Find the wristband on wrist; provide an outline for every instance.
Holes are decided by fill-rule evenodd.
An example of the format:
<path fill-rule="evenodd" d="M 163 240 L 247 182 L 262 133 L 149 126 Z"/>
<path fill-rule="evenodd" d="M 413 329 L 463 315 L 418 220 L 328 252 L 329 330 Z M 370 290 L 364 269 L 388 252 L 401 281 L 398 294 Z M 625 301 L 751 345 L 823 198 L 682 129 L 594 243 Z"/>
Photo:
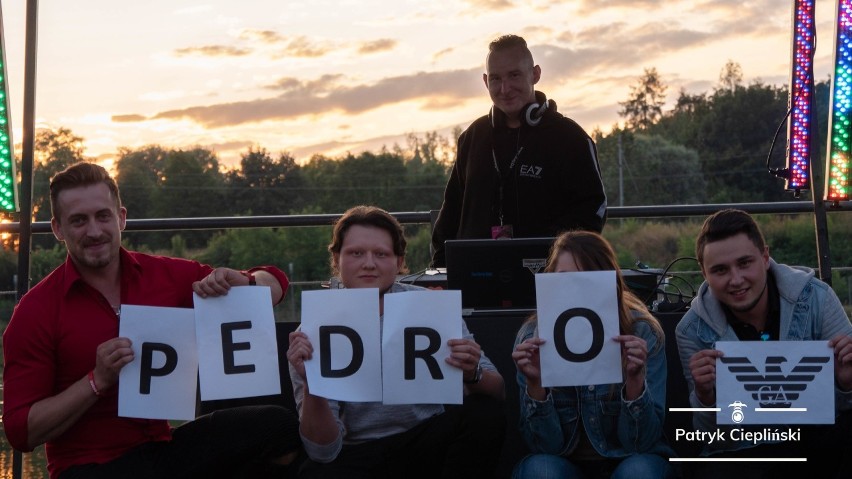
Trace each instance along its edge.
<path fill-rule="evenodd" d="M 469 380 L 467 379 L 463 379 L 463 383 L 466 384 L 475 384 L 479 382 L 480 382 L 482 375 L 482 369 L 481 364 L 477 364 L 477 366 L 474 372 L 474 374 L 473 378 Z"/>
<path fill-rule="evenodd" d="M 242 271 L 241 273 L 248 278 L 249 282 L 248 285 L 251 286 L 256 286 L 256 279 L 254 273 L 250 271 Z"/>
<path fill-rule="evenodd" d="M 101 391 L 98 388 L 95 381 L 94 376 L 94 372 L 92 369 L 88 374 L 88 378 L 89 384 L 94 394 L 99 397 L 103 395 Z"/>

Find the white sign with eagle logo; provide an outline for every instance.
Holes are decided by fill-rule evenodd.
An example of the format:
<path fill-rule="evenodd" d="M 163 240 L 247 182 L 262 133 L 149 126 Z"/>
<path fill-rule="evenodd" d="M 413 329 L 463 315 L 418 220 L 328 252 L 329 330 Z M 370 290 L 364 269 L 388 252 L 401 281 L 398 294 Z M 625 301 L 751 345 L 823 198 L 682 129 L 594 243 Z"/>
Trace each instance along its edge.
<path fill-rule="evenodd" d="M 717 359 L 716 369 L 717 424 L 833 424 L 835 417 L 833 352 L 826 341 L 721 341 L 716 343 L 716 349 L 724 353 L 723 357 Z"/>

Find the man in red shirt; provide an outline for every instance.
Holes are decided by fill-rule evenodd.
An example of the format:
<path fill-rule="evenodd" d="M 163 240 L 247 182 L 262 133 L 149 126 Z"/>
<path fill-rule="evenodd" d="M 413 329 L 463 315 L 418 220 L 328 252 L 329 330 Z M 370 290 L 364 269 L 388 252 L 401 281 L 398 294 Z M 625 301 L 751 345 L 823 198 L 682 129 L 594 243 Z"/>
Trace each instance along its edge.
<path fill-rule="evenodd" d="M 126 223 L 126 210 L 122 205 L 116 183 L 102 166 L 81 162 L 55 175 L 50 184 L 53 234 L 66 245 L 68 260 L 30 290 L 20 301 L 4 334 L 4 424 L 7 437 L 14 448 L 28 452 L 44 442 L 51 479 L 96 478 L 145 478 L 260 477 L 260 471 L 282 473 L 301 447 L 296 416 L 284 407 L 262 406 L 226 409 L 198 418 L 173 430 L 167 421 L 118 417 L 118 381 L 120 370 L 134 359 L 130 339 L 118 337 L 121 304 L 192 308 L 194 292 L 203 297 L 225 295 L 231 287 L 253 284 L 270 286 L 272 302 L 281 302 L 289 283 L 285 274 L 276 267 L 266 266 L 243 272 L 225 268 L 214 268 L 194 261 L 131 252 L 121 247 L 121 233 Z"/>

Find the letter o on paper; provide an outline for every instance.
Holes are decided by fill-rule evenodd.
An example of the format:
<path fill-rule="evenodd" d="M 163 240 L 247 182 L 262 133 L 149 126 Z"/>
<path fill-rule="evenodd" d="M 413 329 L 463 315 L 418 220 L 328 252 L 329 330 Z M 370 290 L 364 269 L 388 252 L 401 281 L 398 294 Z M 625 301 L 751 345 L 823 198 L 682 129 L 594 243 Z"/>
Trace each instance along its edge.
<path fill-rule="evenodd" d="M 594 359 L 601 352 L 604 342 L 604 330 L 602 321 L 598 314 L 587 308 L 572 308 L 565 311 L 558 316 L 554 326 L 555 347 L 559 355 L 567 361 L 576 362 L 585 362 Z M 585 318 L 590 324 L 592 331 L 592 342 L 587 351 L 578 353 L 573 352 L 568 346 L 565 336 L 565 330 L 569 321 L 575 318 Z"/>

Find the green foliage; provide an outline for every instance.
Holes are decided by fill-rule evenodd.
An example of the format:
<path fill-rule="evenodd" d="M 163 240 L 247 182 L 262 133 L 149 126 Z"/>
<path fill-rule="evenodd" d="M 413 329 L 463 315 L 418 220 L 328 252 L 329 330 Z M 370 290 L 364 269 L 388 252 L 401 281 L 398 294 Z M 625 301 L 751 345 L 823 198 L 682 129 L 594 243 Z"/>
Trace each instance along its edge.
<path fill-rule="evenodd" d="M 694 150 L 675 143 L 661 136 L 625 131 L 617 131 L 606 137 L 601 137 L 597 143 L 605 189 L 614 203 L 621 204 L 620 197 L 623 193 L 623 205 L 690 204 L 702 204 L 706 196 L 706 183 L 704 177 L 695 173 L 701 168 L 699 154 Z M 620 187 L 619 169 L 623 178 L 623 191 Z M 621 148 L 621 165 L 619 165 L 619 148 Z"/>
<path fill-rule="evenodd" d="M 231 259 L 227 264 L 238 269 L 245 269 L 255 265 L 272 265 L 282 267 L 281 261 L 288 261 L 286 243 L 278 230 L 266 228 L 234 231 L 233 234 L 237 236 L 237 241 L 234 241 L 231 250 Z"/>
<path fill-rule="evenodd" d="M 33 174 L 33 209 L 36 220 L 43 221 L 49 220 L 51 216 L 49 197 L 49 187 L 50 179 L 53 175 L 69 166 L 85 159 L 83 153 L 83 139 L 75 135 L 67 128 L 61 128 L 55 131 L 48 129 L 41 129 L 37 131 L 34 143 L 34 148 L 36 155 L 36 167 Z"/>
<path fill-rule="evenodd" d="M 231 265 L 233 243 L 238 240 L 237 233 L 241 230 L 229 230 L 229 231 L 218 233 L 210 240 L 207 246 L 204 250 L 193 258 L 199 261 L 214 266 Z M 239 266 L 233 265 L 236 269 Z"/>
<path fill-rule="evenodd" d="M 351 207 L 360 204 L 375 205 L 390 211 L 418 211 L 440 208 L 447 177 L 446 165 L 435 160 L 427 160 L 417 155 L 409 159 L 386 151 L 378 154 L 367 152 L 355 156 L 351 155 L 335 160 L 320 156 L 313 157 L 302 169 L 305 181 L 310 187 L 311 205 L 323 212 L 342 212 Z"/>
<path fill-rule="evenodd" d="M 287 264 L 285 271 L 292 272 L 292 280 L 297 281 L 327 281 L 331 275 L 330 256 L 327 248 L 331 238 L 331 226 L 317 227 L 286 228 L 281 230 L 280 234 L 287 246 L 281 253 Z"/>
<path fill-rule="evenodd" d="M 299 167 L 293 157 L 287 154 L 280 154 L 277 160 L 273 159 L 267 150 L 253 147 L 241 157 L 240 168 L 227 172 L 226 179 L 228 186 L 229 205 L 237 214 L 256 215 L 275 215 L 288 214 L 292 211 L 301 209 L 304 205 L 304 184 Z"/>
<path fill-rule="evenodd" d="M 35 162 L 32 180 L 33 184 L 32 208 L 34 221 L 47 221 L 51 219 L 51 213 L 49 195 L 49 186 L 52 176 L 67 167 L 84 160 L 83 138 L 75 135 L 68 128 L 59 128 L 58 130 L 40 129 L 36 132 L 34 142 Z M 45 235 L 37 235 L 32 238 L 33 246 L 47 248 L 51 247 L 54 241 L 52 237 Z"/>
<path fill-rule="evenodd" d="M 769 218 L 758 218 L 770 249 L 770 254 L 778 261 L 784 263 L 808 266 L 816 269 L 820 261 L 817 249 L 815 225 L 813 217 L 809 215 L 775 215 Z M 852 264 L 852 212 L 836 212 L 828 216 L 829 246 L 832 266 L 847 266 Z"/>
<path fill-rule="evenodd" d="M 7 297 L 0 299 L 0 330 L 4 331 L 11 317 L 15 307 L 16 303 L 14 296 L 10 297 Z"/>
<path fill-rule="evenodd" d="M 406 229 L 407 248 L 406 263 L 410 272 L 415 273 L 423 271 L 428 267 L 431 261 L 431 228 L 424 226 L 407 226 Z"/>
<path fill-rule="evenodd" d="M 848 267 L 852 266 L 852 212 L 847 211 L 845 212 L 834 212 L 828 216 L 828 230 L 830 239 L 831 257 L 834 265 Z"/>
<path fill-rule="evenodd" d="M 261 265 L 271 265 L 279 267 L 288 275 L 291 285 L 282 304 L 275 308 L 276 319 L 282 321 L 298 321 L 301 304 L 301 294 L 304 289 L 318 289 L 305 284 L 328 281 L 331 275 L 327 245 L 330 240 L 331 229 L 328 225 L 320 227 L 299 227 L 275 229 L 250 229 L 230 230 L 216 235 L 211 241 L 206 250 L 194 258 L 202 262 L 216 266 L 227 266 L 240 269 Z"/>
<path fill-rule="evenodd" d="M 624 118 L 628 127 L 637 130 L 645 130 L 658 121 L 662 114 L 662 107 L 665 103 L 665 98 L 667 87 L 662 81 L 655 67 L 645 68 L 644 73 L 631 88 L 630 97 L 624 102 L 619 102 L 623 109 L 617 113 Z"/>
<path fill-rule="evenodd" d="M 743 78 L 743 74 L 742 67 L 737 63 L 729 59 L 728 61 L 721 71 L 719 79 L 719 89 L 726 89 L 732 91 L 736 90 L 737 87 L 741 86 Z"/>
<path fill-rule="evenodd" d="M 374 205 L 390 210 L 399 196 L 405 197 L 405 164 L 401 157 L 387 153 L 383 154 L 363 153 L 358 156 L 348 156 L 341 160 L 330 160 L 323 158 L 315 158 L 304 167 L 306 174 L 314 184 L 321 184 L 322 188 L 318 189 L 314 192 L 316 200 L 314 204 L 324 211 L 342 212 L 352 206 L 360 204 Z"/>
<path fill-rule="evenodd" d="M 66 250 L 63 244 L 56 244 L 50 249 L 40 249 L 42 248 L 33 249 L 30 256 L 30 272 L 31 284 L 35 284 L 46 276 L 65 261 L 67 254 Z"/>
<path fill-rule="evenodd" d="M 621 268 L 634 268 L 638 260 L 652 268 L 664 269 L 671 266 L 670 271 L 691 272 L 686 278 L 696 290 L 703 279 L 698 272 L 700 267 L 694 259 L 684 259 L 674 262 L 679 258 L 694 258 L 695 239 L 700 230 L 704 218 L 692 218 L 686 221 L 668 221 L 632 219 L 610 220 L 603 233 L 613 246 L 618 256 Z M 781 263 L 809 267 L 816 270 L 818 266 L 814 220 L 811 214 L 773 214 L 754 216 L 764 234 L 772 258 Z M 848 267 L 852 262 L 852 212 L 834 212 L 828 216 L 828 226 L 830 253 L 833 267 L 843 268 L 832 273 L 832 287 L 846 306 L 848 312 L 852 310 L 852 270 Z M 681 289 L 690 290 L 685 284 L 677 284 Z"/>
<path fill-rule="evenodd" d="M 165 159 L 169 152 L 161 147 L 155 145 L 151 145 L 135 150 L 124 148 L 119 150 L 116 165 L 116 179 L 124 205 L 128 210 L 128 216 L 134 218 L 148 218 L 153 217 L 153 205 L 156 198 Z"/>
<path fill-rule="evenodd" d="M 278 267 L 290 275 L 292 281 L 327 281 L 330 276 L 329 256 L 326 247 L 330 238 L 330 227 L 295 227 L 278 229 L 248 229 L 230 230 L 216 235 L 210 242 L 206 250 L 196 256 L 197 260 L 215 266 L 227 266 L 238 269 L 244 269 L 259 265 L 270 265 Z"/>
<path fill-rule="evenodd" d="M 184 150 L 171 151 L 167 154 L 164 161 L 157 194 L 152 203 L 152 215 L 158 218 L 181 217 L 203 217 L 223 206 L 225 198 L 223 189 L 224 179 L 220 171 L 218 160 L 212 151 L 199 148 Z M 207 240 L 207 235 L 200 232 L 186 232 L 187 244 L 191 247 L 203 246 Z"/>
<path fill-rule="evenodd" d="M 624 174 L 625 205 L 645 204 L 731 203 L 785 201 L 791 200 L 791 193 L 784 190 L 784 181 L 770 174 L 767 168 L 782 168 L 785 164 L 786 129 L 782 128 L 786 119 L 789 93 L 786 86 L 775 86 L 756 81 L 747 86 L 742 85 L 742 67 L 730 60 L 722 70 L 718 87 L 709 93 L 691 94 L 681 90 L 673 110 L 662 113 L 662 102 L 658 100 L 666 89 L 654 69 L 646 69 L 619 113 L 626 119 L 626 130 L 615 128 L 610 135 L 596 134 L 607 192 L 617 191 L 618 156 L 617 137 L 622 136 L 625 167 Z M 828 121 L 829 81 L 816 83 L 814 98 L 818 129 L 817 149 L 812 156 L 817 166 L 824 157 Z M 637 150 L 635 144 L 640 133 L 665 140 L 653 140 Z M 822 183 L 820 168 L 815 168 L 815 181 Z M 678 180 L 692 185 L 679 188 L 675 185 Z M 647 188 L 645 179 L 653 183 L 654 188 Z M 673 146 L 683 146 L 685 150 L 677 151 Z M 705 187 L 694 187 L 702 181 Z M 638 193 L 639 201 L 633 199 Z"/>
<path fill-rule="evenodd" d="M 215 153 L 202 147 L 185 150 L 165 150 L 158 146 L 148 146 L 137 150 L 121 149 L 116 164 L 116 177 L 129 218 L 156 218 L 225 216 L 233 214 L 232 209 L 226 206 L 225 180 Z M 139 241 L 155 249 L 169 249 L 172 233 L 168 232 L 140 234 Z M 211 234 L 204 231 L 188 231 L 183 234 L 186 244 L 191 248 L 204 247 Z"/>
<path fill-rule="evenodd" d="M 620 267 L 625 268 L 635 268 L 638 261 L 652 268 L 664 268 L 678 257 L 694 257 L 694 239 L 700 227 L 699 221 L 663 222 L 652 220 L 624 219 L 626 220 L 610 220 L 602 233 L 608 239 L 617 253 Z M 697 269 L 697 265 L 692 260 L 676 265 L 680 269 Z M 689 247 L 685 250 L 685 243 L 689 243 Z"/>
<path fill-rule="evenodd" d="M 13 251 L 9 249 L 0 249 L 0 291 L 14 291 L 17 285 L 14 280 L 17 273 L 17 254 Z"/>
<path fill-rule="evenodd" d="M 699 152 L 701 167 L 695 172 L 705 178 L 708 184 L 708 202 L 770 201 L 784 199 L 783 182 L 771 176 L 766 170 L 765 161 L 775 130 L 784 118 L 786 110 L 786 90 L 756 83 L 747 87 L 737 87 L 733 90 L 721 89 L 706 98 L 693 98 L 692 110 L 674 111 L 665 117 L 654 130 L 665 137 L 669 129 L 674 129 L 678 140 Z"/>
<path fill-rule="evenodd" d="M 170 255 L 173 256 L 182 258 L 186 256 L 186 249 L 187 247 L 186 242 L 180 234 L 178 234 L 171 237 L 171 246 Z"/>

